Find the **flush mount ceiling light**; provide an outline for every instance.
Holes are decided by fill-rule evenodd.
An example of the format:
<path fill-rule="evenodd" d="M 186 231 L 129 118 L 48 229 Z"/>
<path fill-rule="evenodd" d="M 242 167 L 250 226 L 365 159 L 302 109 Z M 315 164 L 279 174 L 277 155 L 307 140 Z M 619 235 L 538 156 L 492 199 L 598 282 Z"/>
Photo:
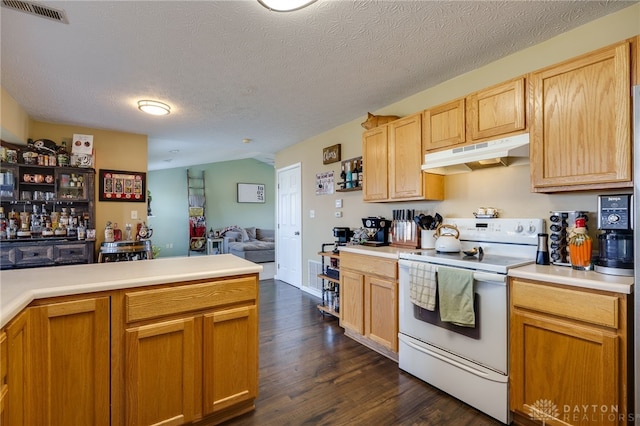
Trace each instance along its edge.
<path fill-rule="evenodd" d="M 164 103 L 158 101 L 148 100 L 139 100 L 138 103 L 138 108 L 142 111 L 152 115 L 168 115 L 171 110 L 170 106 Z"/>
<path fill-rule="evenodd" d="M 307 6 L 316 1 L 317 0 L 258 0 L 258 2 L 266 8 L 272 11 L 282 12 L 286 12 L 298 10 L 303 8 Z"/>

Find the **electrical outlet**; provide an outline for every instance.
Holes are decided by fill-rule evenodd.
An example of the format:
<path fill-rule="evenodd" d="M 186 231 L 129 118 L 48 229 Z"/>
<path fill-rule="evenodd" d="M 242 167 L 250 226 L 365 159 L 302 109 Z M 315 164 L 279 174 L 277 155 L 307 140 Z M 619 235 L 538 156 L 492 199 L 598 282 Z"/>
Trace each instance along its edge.
<path fill-rule="evenodd" d="M 137 210 L 132 210 L 131 213 L 131 219 L 138 219 L 138 214 Z"/>
<path fill-rule="evenodd" d="M 343 217 L 342 216 L 342 211 L 335 211 L 334 213 L 334 217 L 339 218 Z"/>

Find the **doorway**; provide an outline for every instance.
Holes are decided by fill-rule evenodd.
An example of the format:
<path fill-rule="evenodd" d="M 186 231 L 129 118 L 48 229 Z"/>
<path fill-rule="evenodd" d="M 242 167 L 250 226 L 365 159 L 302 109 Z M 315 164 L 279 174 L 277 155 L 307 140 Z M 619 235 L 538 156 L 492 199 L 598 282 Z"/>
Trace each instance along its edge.
<path fill-rule="evenodd" d="M 276 249 L 276 278 L 298 288 L 302 287 L 302 262 L 301 225 L 301 164 L 297 163 L 277 170 L 277 196 L 277 210 L 276 215 L 277 219 L 276 236 L 277 240 Z"/>

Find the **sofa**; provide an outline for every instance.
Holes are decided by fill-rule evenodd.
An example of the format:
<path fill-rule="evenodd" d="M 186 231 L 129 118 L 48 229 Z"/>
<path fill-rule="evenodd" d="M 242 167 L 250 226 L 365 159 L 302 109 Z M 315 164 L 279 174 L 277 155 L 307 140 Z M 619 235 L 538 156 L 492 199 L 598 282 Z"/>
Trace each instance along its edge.
<path fill-rule="evenodd" d="M 253 262 L 258 263 L 275 262 L 275 233 L 273 229 L 266 229 L 251 227 L 244 228 L 238 227 L 230 227 L 224 229 L 220 235 L 224 238 L 223 247 L 224 253 L 229 253 Z"/>

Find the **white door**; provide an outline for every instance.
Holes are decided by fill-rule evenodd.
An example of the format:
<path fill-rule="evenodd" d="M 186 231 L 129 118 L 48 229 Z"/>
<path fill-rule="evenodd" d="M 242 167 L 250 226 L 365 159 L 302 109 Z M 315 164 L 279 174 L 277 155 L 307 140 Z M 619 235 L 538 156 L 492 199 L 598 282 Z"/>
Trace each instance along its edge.
<path fill-rule="evenodd" d="M 302 284 L 301 235 L 301 165 L 300 163 L 277 170 L 277 222 L 276 279 L 283 281 L 300 288 Z"/>

